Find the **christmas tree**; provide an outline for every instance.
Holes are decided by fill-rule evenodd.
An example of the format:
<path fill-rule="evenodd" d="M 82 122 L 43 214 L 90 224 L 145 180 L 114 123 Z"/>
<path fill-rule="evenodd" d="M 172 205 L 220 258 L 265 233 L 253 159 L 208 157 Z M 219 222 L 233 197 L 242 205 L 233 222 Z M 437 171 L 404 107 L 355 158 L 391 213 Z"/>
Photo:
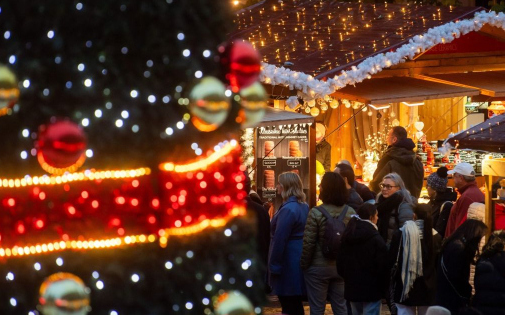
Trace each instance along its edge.
<path fill-rule="evenodd" d="M 240 128 L 251 125 L 261 111 L 263 92 L 253 81 L 259 70 L 259 62 L 243 43 L 225 44 L 227 33 L 231 31 L 233 14 L 225 1 L 184 0 L 30 1 L 4 1 L 0 7 L 0 120 L 0 166 L 1 227 L 0 232 L 0 314 L 52 314 L 48 306 L 74 314 L 157 314 L 212 314 L 213 298 L 233 289 L 246 294 L 258 314 L 263 300 L 262 271 L 255 250 L 253 218 L 245 216 L 243 181 L 244 177 L 237 138 Z M 49 297 L 55 283 L 68 284 L 75 296 Z"/>

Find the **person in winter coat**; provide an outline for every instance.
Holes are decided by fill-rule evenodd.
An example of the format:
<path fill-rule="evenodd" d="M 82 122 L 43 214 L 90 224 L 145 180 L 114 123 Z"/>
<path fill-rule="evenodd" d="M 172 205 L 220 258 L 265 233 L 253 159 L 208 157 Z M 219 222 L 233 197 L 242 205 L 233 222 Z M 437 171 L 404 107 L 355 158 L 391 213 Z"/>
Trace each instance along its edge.
<path fill-rule="evenodd" d="M 450 212 L 454 202 L 457 198 L 457 193 L 451 188 L 447 186 L 448 180 L 447 175 L 448 169 L 445 167 L 439 167 L 435 173 L 430 174 L 427 178 L 427 191 L 430 198 L 429 204 L 431 208 L 431 212 L 433 221 L 433 227 L 442 237 L 444 236 Z"/>
<path fill-rule="evenodd" d="M 391 173 L 386 175 L 385 175 L 380 185 L 381 191 L 377 196 L 377 205 L 379 217 L 378 226 L 379 233 L 385 241 L 389 249 L 389 247 L 392 237 L 394 231 L 399 230 L 407 220 L 412 220 L 413 216 L 413 208 L 415 201 L 406 188 L 402 179 L 397 173 Z"/>
<path fill-rule="evenodd" d="M 381 312 L 381 300 L 387 280 L 388 273 L 387 266 L 387 249 L 384 241 L 378 232 L 376 224 L 378 219 L 378 213 L 375 205 L 364 203 L 357 211 L 359 216 L 353 216 L 347 226 L 342 238 L 342 242 L 337 261 L 337 266 L 339 274 L 344 278 L 345 284 L 344 297 L 350 302 L 353 315 L 379 315 Z"/>
<path fill-rule="evenodd" d="M 474 261 L 475 256 L 478 251 L 480 241 L 487 231 L 487 227 L 483 222 L 473 219 L 468 219 L 461 225 L 443 243 L 439 262 L 437 264 L 437 281 L 436 304 L 444 307 L 450 310 L 452 314 L 457 314 L 461 308 L 468 306 L 472 291 L 472 288 L 469 282 L 470 274 L 470 266 Z"/>
<path fill-rule="evenodd" d="M 501 230 L 493 232 L 483 249 L 476 266 L 474 282 L 475 290 L 475 295 L 473 299 L 473 306 L 486 315 L 505 315 L 505 230 Z"/>
<path fill-rule="evenodd" d="M 363 201 L 363 202 L 367 202 L 373 204 L 375 204 L 376 193 L 372 192 L 369 188 L 369 187 L 355 180 L 354 181 L 349 183 L 353 189 L 357 192 Z M 343 164 L 347 165 L 353 169 L 353 167 L 351 163 L 347 160 L 344 159 L 339 161 L 335 167 L 336 168 L 337 168 L 339 164 Z M 334 172 L 340 173 L 335 168 Z"/>
<path fill-rule="evenodd" d="M 417 314 L 422 315 L 426 314 L 428 307 L 434 305 L 437 279 L 436 274 L 436 259 L 442 243 L 442 236 L 435 231 L 432 226 L 431 209 L 428 205 L 422 204 L 414 206 L 414 221 L 407 221 L 402 228 L 394 233 L 389 255 L 390 266 L 393 266 L 398 258 L 398 271 L 393 280 L 395 285 L 394 300 L 398 310 L 398 315 L 402 315 Z"/>
<path fill-rule="evenodd" d="M 279 175 L 277 187 L 277 193 L 282 196 L 283 202 L 279 209 L 274 215 L 271 221 L 271 239 L 269 255 L 269 263 L 270 283 L 273 293 L 277 295 L 281 304 L 283 314 L 294 315 L 304 315 L 303 303 L 303 297 L 306 293 L 302 270 L 299 263 L 301 257 L 304 231 L 307 219 L 309 208 L 305 200 L 302 182 L 298 174 L 291 172 L 286 172 Z"/>
<path fill-rule="evenodd" d="M 336 260 L 324 257 L 322 251 L 322 242 L 325 232 L 327 220 L 317 208 L 312 208 L 309 213 L 305 229 L 303 240 L 303 250 L 300 263 L 301 267 L 304 271 L 304 275 L 311 315 L 323 315 L 325 311 L 326 300 L 328 296 L 334 315 L 346 315 L 347 311 L 346 302 L 344 298 L 344 281 L 337 272 L 336 265 Z M 321 206 L 333 217 L 337 217 L 347 207 L 344 223 L 347 223 L 355 212 L 352 208 L 346 205 L 348 194 L 344 180 L 339 174 L 331 172 L 327 172 L 323 176 L 320 186 L 320 193 L 319 198 L 323 203 Z"/>
<path fill-rule="evenodd" d="M 424 177 L 424 168 L 422 163 L 416 156 L 414 150 L 415 144 L 411 139 L 407 137 L 407 131 L 402 126 L 396 126 L 391 128 L 388 134 L 387 141 L 388 147 L 378 163 L 377 168 L 373 175 L 373 179 L 369 184 L 370 189 L 376 193 L 381 192 L 380 185 L 383 177 L 387 174 L 395 172 L 404 180 L 405 186 L 415 198 L 419 198 L 422 189 Z"/>
<path fill-rule="evenodd" d="M 346 164 L 339 164 L 335 167 L 334 172 L 341 175 L 345 182 L 346 187 L 349 193 L 349 198 L 347 204 L 354 209 L 358 209 L 364 202 L 360 195 L 356 191 L 352 186 L 355 180 L 355 176 L 352 167 Z"/>

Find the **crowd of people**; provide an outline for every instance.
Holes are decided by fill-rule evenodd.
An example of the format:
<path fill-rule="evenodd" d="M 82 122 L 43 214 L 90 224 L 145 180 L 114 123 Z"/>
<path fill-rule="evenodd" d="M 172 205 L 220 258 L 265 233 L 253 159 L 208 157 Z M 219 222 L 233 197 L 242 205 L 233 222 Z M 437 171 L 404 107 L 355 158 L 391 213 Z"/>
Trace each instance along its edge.
<path fill-rule="evenodd" d="M 413 143 L 403 127 L 393 127 L 388 136 L 388 148 L 375 173 L 370 188 L 355 181 L 353 168 L 345 161 L 339 162 L 333 172 L 326 172 L 321 179 L 319 197 L 321 205 L 310 209 L 306 202 L 301 179 L 295 172 L 287 172 L 278 176 L 277 191 L 284 201 L 271 218 L 266 280 L 272 291 L 279 299 L 284 315 L 304 315 L 303 301 L 308 301 L 311 315 L 323 315 L 328 301 L 334 314 L 380 314 L 384 300 L 392 314 L 505 314 L 505 231 L 496 231 L 480 252 L 479 245 L 489 229 L 482 221 L 483 215 L 470 215 L 469 211 L 475 203 L 484 203 L 484 196 L 475 183 L 475 172 L 469 163 L 460 163 L 452 171 L 442 168 L 427 178 L 427 189 L 430 199 L 429 204 L 417 204 L 424 177 L 413 150 Z M 324 212 L 343 221 L 346 227 L 340 238 L 337 257 L 329 257 L 324 253 L 323 246 L 328 220 Z M 453 188 L 447 186 L 449 173 L 453 175 L 455 187 L 461 195 L 458 199 Z M 473 295 L 470 274 L 471 264 L 476 264 Z"/>

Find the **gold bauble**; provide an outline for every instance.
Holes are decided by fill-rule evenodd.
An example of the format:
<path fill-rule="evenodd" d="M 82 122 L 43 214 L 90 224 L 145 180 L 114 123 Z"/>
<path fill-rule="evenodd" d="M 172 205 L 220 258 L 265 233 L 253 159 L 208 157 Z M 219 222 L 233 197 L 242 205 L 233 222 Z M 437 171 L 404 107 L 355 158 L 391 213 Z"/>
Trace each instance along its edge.
<path fill-rule="evenodd" d="M 263 119 L 267 107 L 266 102 L 267 98 L 267 94 L 262 84 L 257 81 L 248 87 L 241 90 L 240 91 L 242 109 L 239 115 L 241 118 L 241 123 L 243 128 L 252 128 Z"/>
<path fill-rule="evenodd" d="M 227 117 L 231 107 L 229 98 L 225 94 L 226 90 L 224 84 L 216 78 L 212 77 L 205 77 L 193 88 L 190 94 L 190 98 L 189 109 L 192 115 L 191 119 L 194 126 L 199 130 L 205 132 L 213 131 L 223 124 Z"/>

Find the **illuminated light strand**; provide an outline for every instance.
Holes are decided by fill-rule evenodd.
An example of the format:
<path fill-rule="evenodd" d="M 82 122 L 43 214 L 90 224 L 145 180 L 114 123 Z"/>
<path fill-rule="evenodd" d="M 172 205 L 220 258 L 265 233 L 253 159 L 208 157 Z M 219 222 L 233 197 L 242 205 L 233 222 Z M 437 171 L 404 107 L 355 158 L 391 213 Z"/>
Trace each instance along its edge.
<path fill-rule="evenodd" d="M 40 185 L 58 185 L 72 182 L 85 181 L 89 181 L 107 179 L 134 178 L 148 175 L 152 172 L 150 168 L 145 167 L 143 168 L 125 170 L 112 170 L 98 171 L 88 170 L 83 172 L 67 174 L 55 176 L 49 176 L 45 175 L 41 176 L 28 177 L 14 179 L 4 178 L 0 178 L 0 187 L 5 188 L 15 188 Z"/>
<path fill-rule="evenodd" d="M 174 171 L 178 173 L 183 173 L 198 170 L 204 169 L 218 160 L 222 157 L 230 153 L 233 149 L 237 147 L 237 142 L 233 140 L 224 145 L 220 150 L 216 151 L 206 158 L 198 161 L 187 164 L 182 164 L 176 165 L 170 162 L 166 163 L 160 164 L 160 169 L 163 171 Z"/>
<path fill-rule="evenodd" d="M 451 22 L 435 27 L 429 29 L 423 34 L 412 37 L 409 42 L 399 47 L 393 52 L 381 53 L 367 58 L 356 66 L 352 66 L 350 70 L 344 71 L 339 75 L 329 78 L 325 81 L 316 79 L 312 76 L 301 72 L 297 72 L 283 67 L 279 67 L 266 63 L 262 63 L 262 70 L 260 76 L 260 80 L 265 83 L 275 85 L 282 85 L 287 87 L 291 90 L 298 89 L 298 96 L 306 100 L 310 100 L 316 98 L 323 98 L 348 85 L 353 85 L 361 82 L 386 68 L 402 63 L 407 59 L 413 59 L 418 53 L 426 51 L 439 44 L 450 43 L 455 39 L 472 31 L 478 31 L 486 24 L 496 27 L 500 29 L 505 29 L 505 15 L 494 12 L 481 11 L 476 13 L 473 18 Z"/>
<path fill-rule="evenodd" d="M 140 234 L 99 240 L 93 239 L 83 241 L 81 240 L 57 241 L 49 243 L 21 246 L 16 246 L 9 248 L 0 248 L 0 257 L 19 257 L 68 250 L 80 250 L 103 249 L 122 246 L 149 243 L 153 243 L 159 238 L 153 234 L 146 235 Z M 245 207 L 240 205 L 232 208 L 229 215 L 223 218 L 209 219 L 204 220 L 197 224 L 191 226 L 168 228 L 163 230 L 163 235 L 159 239 L 160 246 L 165 247 L 168 240 L 168 236 L 178 236 L 194 234 L 199 232 L 208 227 L 223 227 L 231 218 L 245 215 L 246 211 Z"/>

